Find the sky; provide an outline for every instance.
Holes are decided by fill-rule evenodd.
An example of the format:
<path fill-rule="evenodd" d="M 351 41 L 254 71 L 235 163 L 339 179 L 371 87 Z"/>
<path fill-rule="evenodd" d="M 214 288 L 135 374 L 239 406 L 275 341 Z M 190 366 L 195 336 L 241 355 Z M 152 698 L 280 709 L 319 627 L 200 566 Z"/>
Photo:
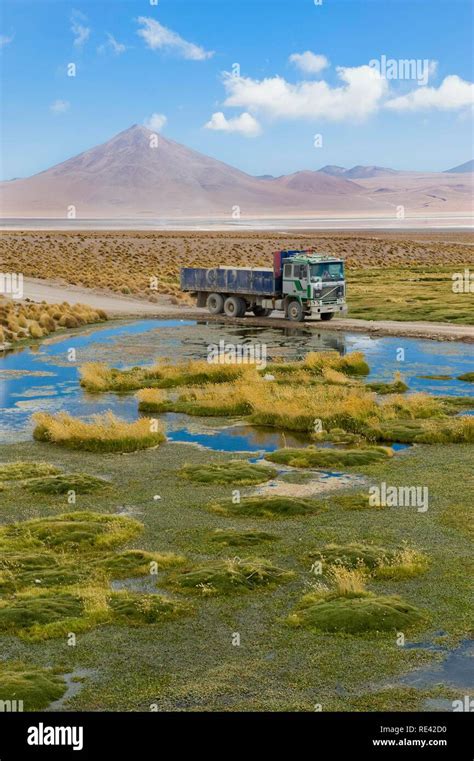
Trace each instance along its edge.
<path fill-rule="evenodd" d="M 330 165 L 372 164 L 404 170 L 441 171 L 472 159 L 473 41 L 473 0 L 167 0 L 4 0 L 0 19 L 1 113 L 1 179 L 29 176 L 105 141 L 136 123 L 254 175 L 278 175 Z"/>

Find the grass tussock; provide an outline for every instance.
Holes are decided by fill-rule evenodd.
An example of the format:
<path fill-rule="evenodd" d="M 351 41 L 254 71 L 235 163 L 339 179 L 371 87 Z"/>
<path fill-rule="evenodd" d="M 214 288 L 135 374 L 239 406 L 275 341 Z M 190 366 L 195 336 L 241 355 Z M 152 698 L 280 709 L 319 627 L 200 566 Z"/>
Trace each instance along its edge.
<path fill-rule="evenodd" d="M 434 420 L 398 420 L 380 423 L 373 426 L 368 433 L 373 440 L 380 441 L 394 441 L 402 443 L 437 444 L 462 443 L 474 443 L 474 418 L 469 416 L 453 418 L 445 418 Z"/>
<path fill-rule="evenodd" d="M 349 570 L 343 567 L 334 567 L 331 572 L 331 586 L 318 585 L 310 592 L 304 595 L 287 620 L 290 625 L 297 627 L 303 627 L 315 632 L 338 632 L 352 634 L 371 632 L 406 631 L 427 621 L 426 615 L 414 606 L 395 595 L 386 596 L 376 595 L 366 590 L 364 574 L 359 570 Z"/>
<path fill-rule="evenodd" d="M 111 412 L 93 416 L 92 421 L 87 422 L 74 417 L 66 413 L 59 413 L 55 415 L 44 413 L 36 413 L 33 417 L 36 423 L 33 435 L 35 439 L 48 442 L 75 449 L 98 452 L 129 452 L 156 446 L 163 442 L 166 438 L 161 425 L 151 419 L 143 418 L 133 422 L 127 422 L 118 418 Z"/>
<path fill-rule="evenodd" d="M 30 642 L 38 642 L 66 635 L 70 632 L 79 633 L 103 624 L 121 624 L 138 625 L 155 624 L 188 612 L 190 608 L 178 601 L 159 595 L 143 595 L 124 592 L 111 593 L 104 587 L 82 587 L 72 587 L 66 591 L 61 588 L 42 591 L 34 589 L 19 593 L 13 598 L 0 600 L 0 632 L 14 634 Z"/>
<path fill-rule="evenodd" d="M 382 461 L 393 455 L 392 450 L 382 447 L 370 447 L 355 449 L 327 449 L 310 446 L 299 449 L 288 448 L 274 451 L 266 455 L 266 459 L 274 463 L 287 465 L 292 467 L 305 468 L 346 467 L 363 465 Z"/>
<path fill-rule="evenodd" d="M 155 624 L 174 619 L 189 612 L 189 607 L 181 601 L 159 594 L 138 595 L 125 592 L 118 592 L 111 595 L 109 599 L 109 604 L 113 617 L 113 622 L 136 626 L 148 624 Z"/>
<path fill-rule="evenodd" d="M 136 577 L 165 570 L 182 564 L 186 561 L 184 557 L 175 553 L 159 552 L 149 552 L 142 550 L 135 549 L 113 554 L 99 560 L 97 566 L 105 572 L 109 578 L 117 579 L 124 578 Z"/>
<path fill-rule="evenodd" d="M 324 568 L 330 571 L 336 567 L 348 570 L 358 570 L 375 578 L 400 580 L 414 577 L 424 572 L 428 566 L 428 559 L 426 555 L 414 549 L 407 547 L 402 547 L 391 550 L 378 546 L 353 543 L 345 545 L 330 544 L 322 549 L 310 553 L 311 560 L 320 560 Z"/>
<path fill-rule="evenodd" d="M 23 548 L 30 548 L 44 547 L 52 549 L 62 549 L 66 551 L 77 550 L 90 550 L 115 547 L 125 543 L 139 534 L 143 528 L 142 524 L 130 517 L 102 514 L 82 511 L 44 518 L 34 519 L 4 526 L 0 528 L 0 547 L 14 551 Z"/>
<path fill-rule="evenodd" d="M 331 506 L 337 509 L 348 510 L 355 510 L 355 511 L 368 509 L 373 510 L 381 510 L 385 508 L 382 505 L 372 504 L 369 497 L 369 494 L 365 492 L 352 492 L 347 494 L 337 494 L 329 498 Z"/>
<path fill-rule="evenodd" d="M 354 352 L 342 355 L 334 351 L 322 351 L 320 352 L 308 352 L 303 360 L 299 361 L 278 363 L 274 362 L 267 365 L 266 372 L 270 373 L 276 376 L 285 376 L 297 374 L 301 371 L 305 371 L 309 374 L 313 376 L 324 378 L 331 383 L 331 372 L 351 376 L 364 376 L 369 374 L 370 368 L 367 363 L 362 352 Z M 338 374 L 333 376 L 335 384 L 341 382 L 341 378 Z"/>
<path fill-rule="evenodd" d="M 109 367 L 102 363 L 87 363 L 81 367 L 81 386 L 91 393 L 111 392 L 128 392 L 152 388 L 169 388 L 210 383 L 215 384 L 236 381 L 254 368 L 244 365 L 215 365 L 201 360 L 191 360 L 173 365 L 158 361 L 155 365 L 121 370 Z"/>
<path fill-rule="evenodd" d="M 322 511 L 324 507 L 321 501 L 281 496 L 267 497 L 261 496 L 241 498 L 240 502 L 234 503 L 230 501 L 222 503 L 213 503 L 208 507 L 211 511 L 221 515 L 232 516 L 272 518 L 291 518 L 292 516 L 311 515 Z"/>
<path fill-rule="evenodd" d="M 238 381 L 233 384 L 208 384 L 200 388 L 192 388 L 179 395 L 177 399 L 171 399 L 160 389 L 143 389 L 136 394 L 139 402 L 138 407 L 141 412 L 151 412 L 160 413 L 169 411 L 197 416 L 211 416 L 228 417 L 243 416 L 251 413 L 251 405 L 245 398 L 245 385 L 242 381 Z"/>
<path fill-rule="evenodd" d="M 74 473 L 70 474 L 61 474 L 29 479 L 24 485 L 24 488 L 34 493 L 51 494 L 64 494 L 72 490 L 79 494 L 86 494 L 91 493 L 109 488 L 110 484 L 106 480 L 83 473 Z"/>
<path fill-rule="evenodd" d="M 409 387 L 402 379 L 400 373 L 396 373 L 394 380 L 388 383 L 380 382 L 371 382 L 366 384 L 367 388 L 381 395 L 405 393 Z"/>
<path fill-rule="evenodd" d="M 16 481 L 57 475 L 61 472 L 58 468 L 46 462 L 14 462 L 0 465 L 0 482 L 7 481 Z"/>
<path fill-rule="evenodd" d="M 236 557 L 231 559 L 226 559 L 210 562 L 204 565 L 183 569 L 170 574 L 168 583 L 178 591 L 203 595 L 228 594 L 234 592 L 252 591 L 260 588 L 271 587 L 286 582 L 295 574 L 275 566 L 265 559 L 251 558 L 243 559 Z"/>
<path fill-rule="evenodd" d="M 186 479 L 197 483 L 208 484 L 219 484 L 252 485 L 262 483 L 276 477 L 277 473 L 273 468 L 266 466 L 251 464 L 244 460 L 233 460 L 223 463 L 211 463 L 199 465 L 185 465 L 178 471 L 180 476 Z"/>
<path fill-rule="evenodd" d="M 36 552 L 30 550 L 26 552 L 14 551 L 2 551 L 0 562 L 0 592 L 7 593 L 15 592 L 28 587 L 46 588 L 53 587 L 65 587 L 84 582 L 90 575 L 90 570 L 77 562 L 77 558 L 69 556 L 63 552 L 59 554 L 44 550 Z"/>
<path fill-rule="evenodd" d="M 51 670 L 28 665 L 21 662 L 2 662 L 0 666 L 0 701 L 23 701 L 23 711 L 40 711 L 63 696 L 66 690 L 66 685 L 62 676 L 55 674 Z"/>
<path fill-rule="evenodd" d="M 252 546 L 266 542 L 277 541 L 279 537 L 268 532 L 259 531 L 251 529 L 244 530 L 230 529 L 215 529 L 210 536 L 211 542 L 227 547 Z"/>
<path fill-rule="evenodd" d="M 102 309 L 97 310 L 83 304 L 77 304 L 71 305 L 66 302 L 59 304 L 48 304 L 44 302 L 40 304 L 24 302 L 20 303 L 7 299 L 0 298 L 0 343 L 10 345 L 22 341 L 46 337 L 59 329 L 70 329 L 101 322 L 107 320 L 107 316 Z"/>

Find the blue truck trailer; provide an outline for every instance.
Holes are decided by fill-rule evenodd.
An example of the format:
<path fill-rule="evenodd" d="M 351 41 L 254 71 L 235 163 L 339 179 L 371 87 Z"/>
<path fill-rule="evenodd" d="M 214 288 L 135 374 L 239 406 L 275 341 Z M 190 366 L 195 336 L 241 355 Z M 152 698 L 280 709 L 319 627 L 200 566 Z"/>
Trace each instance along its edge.
<path fill-rule="evenodd" d="M 229 317 L 243 317 L 248 310 L 257 316 L 267 316 L 274 310 L 283 311 L 286 319 L 299 322 L 309 316 L 329 321 L 335 314 L 346 312 L 346 288 L 343 259 L 319 255 L 312 249 L 298 250 L 280 250 L 273 254 L 273 268 L 245 268 L 226 266 L 211 268 L 181 268 L 181 291 L 190 293 L 197 298 L 197 306 L 206 307 L 213 316 L 222 313 Z"/>

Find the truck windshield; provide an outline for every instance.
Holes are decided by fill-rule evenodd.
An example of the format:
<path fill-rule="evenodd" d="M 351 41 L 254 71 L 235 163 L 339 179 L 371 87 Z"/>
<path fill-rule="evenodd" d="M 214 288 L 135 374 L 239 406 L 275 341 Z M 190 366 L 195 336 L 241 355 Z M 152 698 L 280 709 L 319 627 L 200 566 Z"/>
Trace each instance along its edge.
<path fill-rule="evenodd" d="M 318 264 L 310 264 L 310 274 L 312 282 L 321 280 L 326 281 L 335 281 L 344 279 L 343 262 L 322 262 Z"/>

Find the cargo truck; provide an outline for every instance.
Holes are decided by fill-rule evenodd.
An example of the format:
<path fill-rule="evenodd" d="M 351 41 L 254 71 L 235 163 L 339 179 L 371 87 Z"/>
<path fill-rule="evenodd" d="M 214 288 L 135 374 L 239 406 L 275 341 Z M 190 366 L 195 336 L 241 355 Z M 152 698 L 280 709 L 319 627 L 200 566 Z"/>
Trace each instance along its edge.
<path fill-rule="evenodd" d="M 307 315 L 329 321 L 334 315 L 346 312 L 346 289 L 343 260 L 318 254 L 312 249 L 298 250 L 282 250 L 273 253 L 273 268 L 241 268 L 222 266 L 214 268 L 181 268 L 181 290 L 195 296 L 199 307 L 206 307 L 213 316 L 223 313 L 230 317 L 243 317 L 248 310 L 256 316 L 268 316 L 274 310 L 283 311 L 286 319 L 300 323 Z"/>

